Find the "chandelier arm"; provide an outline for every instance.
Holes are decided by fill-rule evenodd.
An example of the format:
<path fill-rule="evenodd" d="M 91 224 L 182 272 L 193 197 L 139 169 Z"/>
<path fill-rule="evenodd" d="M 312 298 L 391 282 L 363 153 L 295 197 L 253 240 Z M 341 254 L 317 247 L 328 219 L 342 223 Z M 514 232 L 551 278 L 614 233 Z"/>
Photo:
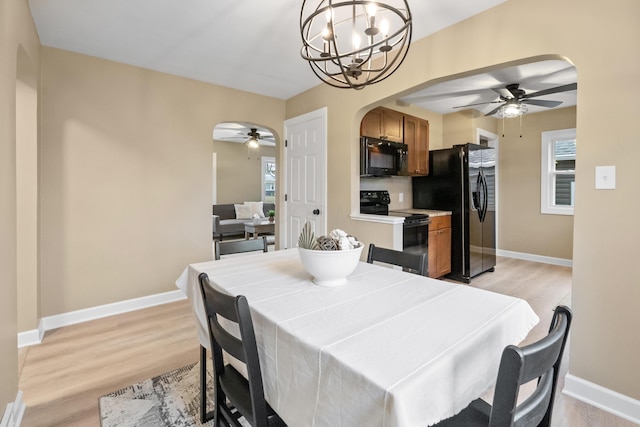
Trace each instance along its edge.
<path fill-rule="evenodd" d="M 351 50 L 345 53 L 338 54 L 337 57 L 346 58 L 369 50 L 374 47 L 382 46 L 391 39 L 405 31 L 405 29 L 410 28 L 411 22 L 409 22 L 396 32 L 379 41 L 375 42 L 375 43 L 357 50 Z M 393 43 L 389 45 L 393 48 L 400 44 L 404 45 L 405 40 L 411 40 L 411 34 L 409 30 L 408 37 L 401 37 Z M 311 44 L 305 44 L 302 49 L 303 51 L 310 49 L 318 53 L 323 53 L 323 50 Z M 301 54 L 305 60 L 318 61 L 325 60 L 329 58 L 318 58 L 308 55 Z M 335 39 L 331 39 L 329 43 L 334 47 L 334 51 L 337 52 L 337 49 Z"/>

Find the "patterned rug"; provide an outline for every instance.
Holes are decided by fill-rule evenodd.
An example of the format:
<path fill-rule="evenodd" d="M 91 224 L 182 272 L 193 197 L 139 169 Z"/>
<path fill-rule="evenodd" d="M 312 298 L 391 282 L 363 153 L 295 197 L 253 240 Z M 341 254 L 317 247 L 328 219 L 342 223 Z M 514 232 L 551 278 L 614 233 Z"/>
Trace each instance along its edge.
<path fill-rule="evenodd" d="M 196 363 L 161 375 L 108 394 L 99 399 L 101 427 L 185 427 L 200 426 L 213 427 L 213 420 L 201 425 L 199 418 L 200 399 L 199 394 L 199 364 Z M 209 395 L 208 401 L 213 403 L 212 387 L 208 386 Z M 208 363 L 209 379 L 211 378 L 211 367 Z"/>

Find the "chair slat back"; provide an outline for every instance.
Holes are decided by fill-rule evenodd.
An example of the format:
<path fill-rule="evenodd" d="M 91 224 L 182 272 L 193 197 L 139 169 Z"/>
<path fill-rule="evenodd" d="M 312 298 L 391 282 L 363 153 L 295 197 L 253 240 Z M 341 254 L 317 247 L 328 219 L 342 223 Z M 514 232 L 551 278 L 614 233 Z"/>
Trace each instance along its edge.
<path fill-rule="evenodd" d="M 266 236 L 263 236 L 257 239 L 250 239 L 231 241 L 215 241 L 215 259 L 219 260 L 222 255 L 255 251 L 259 251 L 268 252 L 268 245 Z"/>
<path fill-rule="evenodd" d="M 572 313 L 567 307 L 559 306 L 555 310 L 551 325 L 549 334 L 541 340 L 524 347 L 508 346 L 503 352 L 499 370 L 489 424 L 490 427 L 506 426 L 523 427 L 535 426 L 544 427 L 550 427 L 550 423 L 559 369 L 572 319 Z M 517 405 L 519 387 L 536 378 L 540 379 L 535 390 L 522 404 Z"/>
<path fill-rule="evenodd" d="M 249 306 L 246 298 L 241 295 L 234 297 L 220 291 L 210 284 L 207 273 L 200 273 L 199 278 L 200 288 L 209 326 L 209 333 L 216 375 L 220 375 L 225 369 L 222 357 L 222 350 L 244 363 L 247 369 L 248 388 L 245 392 L 250 396 L 251 406 L 251 413 L 242 414 L 256 427 L 267 426 L 267 406 L 264 396 L 263 384 L 254 329 Z M 221 317 L 238 326 L 240 338 L 229 332 L 229 325 L 223 327 L 220 322 Z M 240 390 L 235 390 L 234 394 L 243 392 Z M 229 399 L 234 400 L 230 394 Z"/>
<path fill-rule="evenodd" d="M 234 357 L 246 364 L 246 359 L 242 340 L 229 332 L 228 328 L 223 327 L 220 323 L 220 317 L 227 319 L 230 322 L 239 326 L 238 316 L 236 312 L 236 298 L 226 294 L 214 290 L 209 283 L 206 273 L 202 273 L 199 277 L 202 296 L 207 317 L 207 321 L 212 335 L 215 342 L 210 344 L 212 348 L 219 346 Z"/>
<path fill-rule="evenodd" d="M 421 275 L 427 275 L 427 254 L 418 254 L 394 250 L 375 246 L 374 244 L 370 244 L 367 260 L 368 263 L 372 263 L 375 261 L 400 266 L 414 271 Z"/>

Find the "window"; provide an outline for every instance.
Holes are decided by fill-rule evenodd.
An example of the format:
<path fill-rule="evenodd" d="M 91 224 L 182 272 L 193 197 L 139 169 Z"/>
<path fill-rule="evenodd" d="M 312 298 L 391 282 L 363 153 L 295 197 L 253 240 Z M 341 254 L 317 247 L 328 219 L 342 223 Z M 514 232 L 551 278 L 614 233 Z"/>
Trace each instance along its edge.
<path fill-rule="evenodd" d="M 554 131 L 542 132 L 541 190 L 541 212 L 547 214 L 573 215 L 574 211 L 575 185 L 576 145 L 576 128 Z"/>
<path fill-rule="evenodd" d="M 262 156 L 262 201 L 265 202 L 275 203 L 276 199 L 275 197 L 276 171 L 276 165 L 274 157 L 268 157 Z"/>

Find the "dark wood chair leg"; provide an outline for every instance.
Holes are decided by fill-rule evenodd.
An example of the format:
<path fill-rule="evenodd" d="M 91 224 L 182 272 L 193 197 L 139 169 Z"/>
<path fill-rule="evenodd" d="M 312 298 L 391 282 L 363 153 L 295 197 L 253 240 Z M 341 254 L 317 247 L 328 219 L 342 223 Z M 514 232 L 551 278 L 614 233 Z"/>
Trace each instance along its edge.
<path fill-rule="evenodd" d="M 207 352 L 206 348 L 201 345 L 200 348 L 200 396 L 201 400 L 200 415 L 201 422 L 204 424 L 208 421 L 207 410 L 206 375 L 206 364 Z"/>

